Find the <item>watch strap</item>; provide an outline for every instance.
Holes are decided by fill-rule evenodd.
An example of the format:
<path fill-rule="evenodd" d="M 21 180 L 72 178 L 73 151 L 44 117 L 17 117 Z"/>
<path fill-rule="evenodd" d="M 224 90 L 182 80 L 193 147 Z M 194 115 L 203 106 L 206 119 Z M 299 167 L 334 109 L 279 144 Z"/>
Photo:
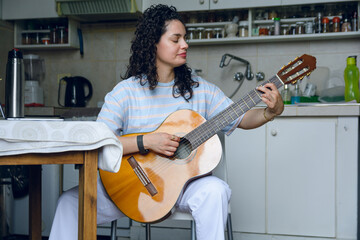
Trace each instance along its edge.
<path fill-rule="evenodd" d="M 138 135 L 137 138 L 137 144 L 140 154 L 146 154 L 150 151 L 149 150 L 144 148 L 143 141 L 143 135 Z"/>

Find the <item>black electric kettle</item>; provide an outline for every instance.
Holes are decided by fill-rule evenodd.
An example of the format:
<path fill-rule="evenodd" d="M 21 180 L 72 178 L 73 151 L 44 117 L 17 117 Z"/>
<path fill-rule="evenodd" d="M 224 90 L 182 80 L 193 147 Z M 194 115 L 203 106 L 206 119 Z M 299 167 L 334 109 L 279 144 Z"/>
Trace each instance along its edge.
<path fill-rule="evenodd" d="M 92 97 L 93 89 L 92 90 L 92 85 L 89 80 L 83 77 L 79 76 L 74 76 L 76 77 L 66 77 L 62 78 L 59 82 L 58 99 L 58 104 L 63 107 L 85 107 L 88 100 Z M 60 103 L 60 98 L 61 86 L 64 81 L 66 83 L 65 94 L 64 105 Z M 85 93 L 86 85 L 88 89 L 88 93 L 86 96 Z"/>

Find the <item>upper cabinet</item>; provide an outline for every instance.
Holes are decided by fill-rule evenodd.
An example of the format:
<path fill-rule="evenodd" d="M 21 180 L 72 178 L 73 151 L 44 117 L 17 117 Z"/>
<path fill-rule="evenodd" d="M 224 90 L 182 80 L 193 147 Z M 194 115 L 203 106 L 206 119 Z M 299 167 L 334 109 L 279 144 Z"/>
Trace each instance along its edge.
<path fill-rule="evenodd" d="M 298 0 L 281 0 L 281 4 L 284 5 L 291 5 L 308 4 L 320 4 L 325 3 L 346 2 L 350 2 L 346 0 L 302 0 L 300 4 Z"/>
<path fill-rule="evenodd" d="M 210 10 L 224 9 L 243 8 L 260 7 L 258 6 L 264 7 L 273 6 L 277 6 L 281 5 L 281 0 L 254 0 L 250 1 L 246 0 L 210 0 L 209 4 Z"/>
<path fill-rule="evenodd" d="M 212 10 L 229 9 L 240 8 L 244 8 L 264 6 L 274 6 L 281 5 L 281 0 L 255 0 L 251 1 L 245 0 L 181 0 L 183 1 L 175 0 L 148 0 L 148 6 L 154 4 L 163 4 L 172 5 L 176 7 L 178 11 L 193 11 Z"/>
<path fill-rule="evenodd" d="M 178 11 L 196 11 L 209 10 L 209 1 L 214 1 L 212 0 L 181 0 L 183 1 L 175 0 L 148 0 L 146 6 L 144 3 L 144 10 L 151 5 L 156 4 L 162 4 L 171 5 L 176 7 Z"/>
<path fill-rule="evenodd" d="M 2 0 L 2 18 L 5 20 L 31 19 L 40 18 L 54 18 L 58 17 L 56 10 L 55 0 Z"/>

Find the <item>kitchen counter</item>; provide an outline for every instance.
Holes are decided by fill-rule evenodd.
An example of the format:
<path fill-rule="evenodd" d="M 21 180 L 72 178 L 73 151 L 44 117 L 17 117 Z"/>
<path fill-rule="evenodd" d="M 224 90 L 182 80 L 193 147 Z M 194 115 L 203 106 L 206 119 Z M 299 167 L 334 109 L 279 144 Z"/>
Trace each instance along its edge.
<path fill-rule="evenodd" d="M 334 104 L 312 103 L 301 103 L 294 105 L 286 105 L 283 113 L 278 117 L 315 117 L 348 116 L 360 116 L 360 103 L 342 103 Z M 263 104 L 259 106 L 264 106 Z"/>
<path fill-rule="evenodd" d="M 360 116 L 360 103 L 339 103 L 335 104 L 311 103 L 301 103 L 294 105 L 286 105 L 283 113 L 278 117 L 315 117 L 344 116 Z M 55 116 L 63 118 L 84 117 L 96 117 L 101 109 L 99 108 L 75 108 L 53 107 L 25 107 L 25 116 Z M 256 107 L 264 107 L 265 105 L 261 103 Z"/>
<path fill-rule="evenodd" d="M 100 111 L 100 108 L 80 107 L 72 107 L 74 108 L 68 107 L 25 107 L 25 116 L 34 116 L 51 117 L 70 118 L 77 117 L 75 118 L 84 117 L 96 117 Z"/>

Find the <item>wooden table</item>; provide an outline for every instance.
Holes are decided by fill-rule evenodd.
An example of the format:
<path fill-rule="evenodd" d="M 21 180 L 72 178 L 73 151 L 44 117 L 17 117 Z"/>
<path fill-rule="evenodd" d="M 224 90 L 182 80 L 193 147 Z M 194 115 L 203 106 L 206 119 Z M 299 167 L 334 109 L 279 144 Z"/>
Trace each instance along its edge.
<path fill-rule="evenodd" d="M 41 229 L 41 165 L 46 164 L 80 164 L 79 175 L 79 211 L 78 240 L 96 240 L 97 220 L 96 221 L 97 193 L 97 182 L 98 150 L 92 150 L 90 151 L 81 151 L 54 153 L 48 153 L 26 154 L 10 156 L 0 156 L 0 165 L 30 165 L 29 190 L 29 234 L 31 240 L 42 240 Z"/>

